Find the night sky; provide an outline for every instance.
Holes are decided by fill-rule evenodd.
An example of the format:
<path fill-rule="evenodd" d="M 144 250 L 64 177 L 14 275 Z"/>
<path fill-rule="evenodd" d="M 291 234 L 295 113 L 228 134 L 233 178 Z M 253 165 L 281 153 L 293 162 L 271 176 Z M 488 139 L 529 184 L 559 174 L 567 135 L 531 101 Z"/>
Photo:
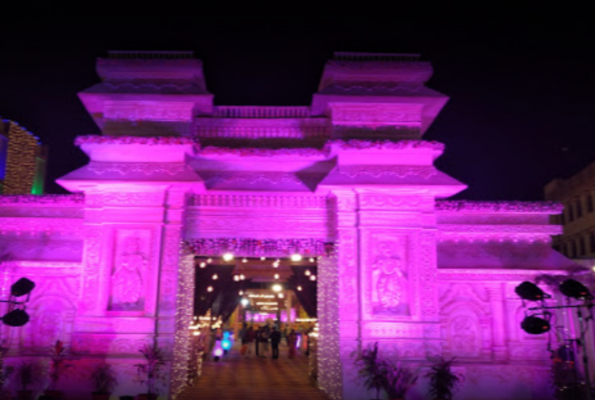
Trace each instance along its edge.
<path fill-rule="evenodd" d="M 474 14 L 467 19 L 436 12 L 437 18 L 409 17 L 404 12 L 384 21 L 362 15 L 355 19 L 312 11 L 310 16 L 288 22 L 281 17 L 240 18 L 222 13 L 195 13 L 182 9 L 156 16 L 143 14 L 139 2 L 136 15 L 98 3 L 92 3 L 104 11 L 57 13 L 50 2 L 35 6 L 35 12 L 3 12 L 0 24 L 0 117 L 17 121 L 51 147 L 46 190 L 50 193 L 64 193 L 53 180 L 87 163 L 86 156 L 72 144 L 75 136 L 99 132 L 75 94 L 96 83 L 95 59 L 106 55 L 107 50 L 192 50 L 203 60 L 208 88 L 218 105 L 308 105 L 317 87 L 325 61 L 336 51 L 419 53 L 434 65 L 434 75 L 428 86 L 449 96 L 450 100 L 424 138 L 446 143 L 446 152 L 437 162 L 438 168 L 470 186 L 456 198 L 480 200 L 541 200 L 544 185 L 553 178 L 570 176 L 595 160 L 595 117 L 593 34 L 587 12 L 559 13 L 548 18 L 521 7 L 500 16 Z"/>

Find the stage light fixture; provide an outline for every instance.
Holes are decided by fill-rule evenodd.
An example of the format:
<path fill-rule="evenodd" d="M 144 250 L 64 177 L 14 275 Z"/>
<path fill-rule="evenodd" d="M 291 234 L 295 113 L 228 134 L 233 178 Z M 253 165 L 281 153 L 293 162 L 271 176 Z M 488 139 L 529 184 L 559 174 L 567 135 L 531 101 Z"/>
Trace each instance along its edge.
<path fill-rule="evenodd" d="M 3 323 L 9 326 L 16 327 L 20 327 L 26 324 L 29 320 L 29 316 L 24 310 L 18 309 L 14 309 L 16 310 L 11 311 L 2 317 Z"/>
<path fill-rule="evenodd" d="M 17 297 L 29 294 L 35 287 L 35 283 L 25 277 L 21 278 L 11 286 L 11 295 Z"/>
<path fill-rule="evenodd" d="M 550 322 L 547 320 L 539 317 L 533 316 L 527 316 L 521 323 L 521 328 L 526 332 L 530 334 L 537 335 L 542 334 L 548 332 L 551 328 Z"/>
<path fill-rule="evenodd" d="M 543 292 L 538 286 L 531 282 L 525 281 L 515 288 L 515 293 L 520 297 L 525 300 L 532 301 L 539 301 L 551 297 Z"/>
<path fill-rule="evenodd" d="M 563 282 L 559 285 L 559 289 L 562 294 L 568 297 L 580 300 L 586 299 L 587 300 L 593 300 L 593 296 L 588 289 L 588 288 L 581 283 L 573 279 L 568 279 Z"/>

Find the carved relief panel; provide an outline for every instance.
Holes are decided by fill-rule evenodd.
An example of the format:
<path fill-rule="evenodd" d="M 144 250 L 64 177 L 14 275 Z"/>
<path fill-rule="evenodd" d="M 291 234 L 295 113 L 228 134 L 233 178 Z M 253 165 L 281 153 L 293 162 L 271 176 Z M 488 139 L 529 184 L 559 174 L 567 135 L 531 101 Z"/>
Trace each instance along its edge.
<path fill-rule="evenodd" d="M 144 311 L 145 307 L 145 298 L 147 287 L 148 269 L 150 258 L 150 242 L 151 236 L 149 230 L 130 230 L 123 229 L 115 231 L 115 244 L 114 259 L 111 271 L 110 282 L 110 295 L 108 307 L 108 311 Z"/>
<path fill-rule="evenodd" d="M 415 270 L 414 254 L 411 249 L 412 236 L 398 231 L 377 233 L 363 230 L 362 241 L 363 252 L 362 257 L 363 267 L 362 272 L 364 315 L 366 319 L 383 319 L 387 320 L 402 319 L 409 319 L 413 316 L 418 314 L 418 306 L 416 298 L 413 294 L 417 280 L 417 274 Z"/>

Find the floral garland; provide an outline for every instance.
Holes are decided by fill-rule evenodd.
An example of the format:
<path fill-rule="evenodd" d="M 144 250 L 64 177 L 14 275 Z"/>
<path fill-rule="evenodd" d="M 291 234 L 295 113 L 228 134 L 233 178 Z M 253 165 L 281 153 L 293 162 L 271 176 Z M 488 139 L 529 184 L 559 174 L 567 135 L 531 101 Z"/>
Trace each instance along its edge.
<path fill-rule="evenodd" d="M 555 213 L 561 213 L 563 209 L 562 203 L 547 201 L 536 202 L 512 201 L 470 201 L 462 200 L 458 201 L 448 200 L 438 200 L 436 203 L 436 210 L 445 211 L 469 211 L 492 212 L 524 212 Z"/>
<path fill-rule="evenodd" d="M 185 242 L 195 255 L 220 257 L 223 253 L 230 252 L 237 257 L 287 257 L 296 253 L 306 257 L 313 257 L 326 254 L 329 244 L 319 239 L 256 239 L 234 238 L 216 238 L 212 239 L 194 239 L 188 240 Z"/>
<path fill-rule="evenodd" d="M 127 145 L 131 144 L 152 145 L 193 145 L 197 146 L 198 144 L 194 139 L 180 136 L 168 136 L 162 137 L 158 136 L 154 137 L 134 136 L 117 136 L 95 135 L 86 135 L 82 136 L 77 136 L 75 140 L 75 145 L 80 146 L 86 144 L 108 144 Z"/>

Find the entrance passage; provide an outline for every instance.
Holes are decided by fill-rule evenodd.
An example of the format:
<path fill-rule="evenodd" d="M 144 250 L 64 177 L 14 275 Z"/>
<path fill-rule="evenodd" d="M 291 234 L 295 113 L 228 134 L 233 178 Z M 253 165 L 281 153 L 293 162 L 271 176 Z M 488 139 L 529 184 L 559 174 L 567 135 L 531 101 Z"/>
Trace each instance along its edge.
<path fill-rule="evenodd" d="M 280 359 L 258 358 L 253 355 L 249 358 L 244 358 L 240 355 L 239 346 L 235 346 L 223 359 L 217 362 L 210 360 L 204 362 L 202 375 L 197 380 L 194 386 L 186 389 L 177 399 L 183 400 L 239 400 L 261 400 L 265 399 L 286 400 L 329 400 L 326 396 L 320 391 L 308 377 L 308 366 L 309 358 L 303 355 L 299 355 L 293 359 L 289 359 L 286 346 L 280 345 Z"/>

